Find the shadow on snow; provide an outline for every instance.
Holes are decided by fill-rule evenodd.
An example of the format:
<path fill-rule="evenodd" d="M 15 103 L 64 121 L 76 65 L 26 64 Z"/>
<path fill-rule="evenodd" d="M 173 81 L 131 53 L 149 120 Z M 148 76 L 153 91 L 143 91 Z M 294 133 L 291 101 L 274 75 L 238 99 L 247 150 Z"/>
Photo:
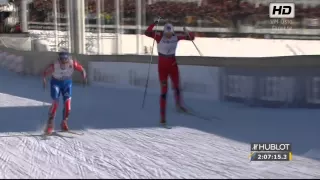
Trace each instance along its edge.
<path fill-rule="evenodd" d="M 320 145 L 319 139 L 320 135 L 320 112 L 316 110 L 296 109 L 277 109 L 251 108 L 236 104 L 225 103 L 192 99 L 186 99 L 187 105 L 200 112 L 204 116 L 208 116 L 212 115 L 220 117 L 222 120 L 207 121 L 186 115 L 179 114 L 174 111 L 173 101 L 173 97 L 168 97 L 167 118 L 171 126 L 179 126 L 196 129 L 246 143 L 255 142 L 289 142 L 293 144 L 293 150 L 294 154 L 302 154 L 312 149 L 319 149 Z M 145 107 L 142 111 L 141 107 L 143 92 L 134 90 L 126 90 L 96 87 L 84 88 L 80 86 L 74 86 L 72 100 L 72 108 L 69 125 L 74 130 L 87 128 L 102 129 L 127 128 L 142 128 L 157 127 L 159 122 L 159 95 L 148 93 Z M 47 119 L 48 107 L 10 107 L 0 108 L 0 116 L 1 121 L 0 132 L 9 132 L 32 131 L 36 130 Z M 1 72 L 0 80 L 6 84 L 0 85 L 0 92 L 4 93 L 36 100 L 50 102 L 49 92 L 44 93 L 42 89 L 41 79 L 32 77 L 26 78 L 8 73 Z M 59 126 L 62 116 L 61 105 L 56 118 L 56 126 Z"/>

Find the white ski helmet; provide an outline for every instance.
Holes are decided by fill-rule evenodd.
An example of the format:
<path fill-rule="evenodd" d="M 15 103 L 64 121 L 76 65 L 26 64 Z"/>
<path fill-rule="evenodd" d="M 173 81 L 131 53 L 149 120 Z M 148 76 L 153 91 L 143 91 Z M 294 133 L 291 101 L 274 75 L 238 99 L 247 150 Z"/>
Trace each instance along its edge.
<path fill-rule="evenodd" d="M 164 26 L 164 31 L 163 29 L 164 33 L 171 32 L 173 35 L 174 33 L 174 28 L 172 24 L 168 23 L 167 22 Z"/>

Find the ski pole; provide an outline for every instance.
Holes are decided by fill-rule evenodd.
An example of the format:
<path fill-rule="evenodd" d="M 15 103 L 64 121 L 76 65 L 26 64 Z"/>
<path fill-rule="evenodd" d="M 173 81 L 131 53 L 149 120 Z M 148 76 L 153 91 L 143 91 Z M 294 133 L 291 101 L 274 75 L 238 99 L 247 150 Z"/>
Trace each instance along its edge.
<path fill-rule="evenodd" d="M 204 56 L 203 55 L 199 49 L 198 48 L 194 41 L 192 40 L 193 45 L 194 45 L 198 52 L 200 56 Z M 189 35 L 188 33 L 189 37 L 191 36 Z"/>
<path fill-rule="evenodd" d="M 43 114 L 40 121 L 41 127 L 43 127 L 45 123 L 44 120 L 45 122 L 44 118 L 46 113 L 43 113 Z M 42 101 L 42 108 L 45 109 L 46 109 L 46 102 L 44 101 Z M 46 94 L 46 89 L 44 89 L 44 93 Z"/>
<path fill-rule="evenodd" d="M 154 37 L 152 48 L 150 57 L 150 61 L 149 62 L 147 75 L 145 88 L 143 97 L 142 108 L 143 110 L 144 106 L 146 97 L 148 86 L 149 77 L 150 73 L 150 69 L 153 59 L 153 51 L 155 42 L 156 32 L 156 31 L 158 27 L 159 21 L 160 23 L 161 18 L 162 17 L 158 16 L 158 22 L 156 26 Z"/>
<path fill-rule="evenodd" d="M 192 41 L 189 33 L 190 32 L 186 32 L 189 38 L 192 42 L 198 52 L 200 56 L 204 56 L 203 55 L 193 40 Z M 185 29 L 186 31 L 186 28 Z"/>

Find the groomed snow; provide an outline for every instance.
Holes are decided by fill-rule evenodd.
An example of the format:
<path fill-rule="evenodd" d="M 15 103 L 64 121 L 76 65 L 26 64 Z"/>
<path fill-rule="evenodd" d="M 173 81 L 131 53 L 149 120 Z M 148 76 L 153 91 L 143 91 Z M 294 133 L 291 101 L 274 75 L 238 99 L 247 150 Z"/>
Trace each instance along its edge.
<path fill-rule="evenodd" d="M 40 79 L 20 76 L 0 71 L 0 77 L 0 139 L 0 178 L 320 178 L 320 163 L 315 156 L 303 157 L 304 153 L 319 149 L 319 121 L 320 114 L 317 110 L 261 109 L 252 109 L 240 105 L 220 103 L 193 99 L 187 99 L 189 105 L 198 109 L 204 114 L 214 114 L 224 120 L 210 122 L 195 118 L 174 113 L 172 103 L 168 106 L 168 120 L 174 128 L 170 130 L 157 127 L 158 120 L 158 95 L 148 94 L 145 110 L 140 109 L 142 95 L 141 91 L 128 90 L 94 87 L 85 88 L 81 87 L 74 87 L 72 113 L 70 120 L 70 127 L 76 131 L 85 132 L 83 136 L 67 134 L 62 134 L 43 140 L 40 135 L 40 129 L 47 116 L 48 107 L 46 103 L 50 103 L 49 92 L 43 92 Z M 279 141 L 292 142 L 294 151 L 293 162 L 249 162 L 249 142 L 258 141 Z M 61 111 L 56 118 L 58 126 L 61 119 Z"/>

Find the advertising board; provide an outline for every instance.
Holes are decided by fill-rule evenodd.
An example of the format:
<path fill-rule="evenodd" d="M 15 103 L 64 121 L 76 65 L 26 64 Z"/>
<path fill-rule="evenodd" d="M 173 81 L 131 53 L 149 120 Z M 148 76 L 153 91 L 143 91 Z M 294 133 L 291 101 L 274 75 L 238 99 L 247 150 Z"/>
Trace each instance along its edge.
<path fill-rule="evenodd" d="M 148 69 L 148 64 L 137 63 L 117 62 L 89 62 L 89 80 L 92 85 L 97 85 L 109 87 L 122 88 L 132 88 L 137 89 L 144 90 L 146 82 Z M 215 67 L 196 66 L 180 65 L 179 68 L 180 72 L 181 84 L 181 88 L 184 93 L 184 96 L 198 98 L 215 99 L 219 99 L 219 68 Z M 148 92 L 160 92 L 160 84 L 158 78 L 158 71 L 157 64 L 152 64 L 150 68 L 150 72 L 148 86 Z M 169 83 L 169 89 L 172 89 L 171 83 Z"/>
<path fill-rule="evenodd" d="M 222 68 L 221 73 L 221 86 L 222 98 L 227 101 L 242 102 L 254 106 L 277 107 L 320 107 L 320 68 Z"/>

